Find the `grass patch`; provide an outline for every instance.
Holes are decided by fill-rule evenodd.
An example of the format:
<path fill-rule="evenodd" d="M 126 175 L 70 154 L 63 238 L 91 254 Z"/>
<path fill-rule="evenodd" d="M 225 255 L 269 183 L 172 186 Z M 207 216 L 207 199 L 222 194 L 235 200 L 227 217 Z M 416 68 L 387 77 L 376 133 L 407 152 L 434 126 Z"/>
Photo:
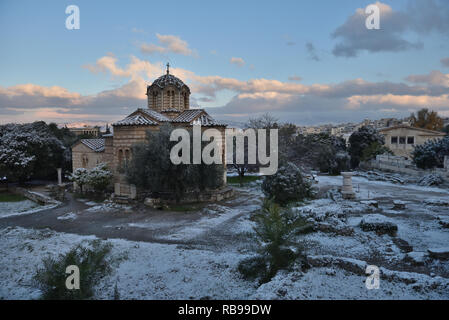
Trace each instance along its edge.
<path fill-rule="evenodd" d="M 248 183 L 262 179 L 262 176 L 244 176 L 242 180 L 242 182 L 239 176 L 230 176 L 232 177 L 227 177 L 227 182 L 230 184 L 240 184 L 240 183 L 244 184 Z"/>
<path fill-rule="evenodd" d="M 8 193 L 0 193 L 0 202 L 18 202 L 22 201 L 27 200 L 27 198 L 20 194 L 15 194 L 7 192 Z"/>

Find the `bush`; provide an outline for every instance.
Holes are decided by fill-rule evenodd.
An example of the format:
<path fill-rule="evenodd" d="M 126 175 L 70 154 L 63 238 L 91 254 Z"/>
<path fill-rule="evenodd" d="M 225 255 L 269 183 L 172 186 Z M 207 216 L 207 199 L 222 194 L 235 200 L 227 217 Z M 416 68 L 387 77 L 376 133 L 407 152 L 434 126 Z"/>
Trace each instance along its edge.
<path fill-rule="evenodd" d="M 251 257 L 247 258 L 241 261 L 238 266 L 238 270 L 246 280 L 255 280 L 259 278 L 266 278 L 268 274 L 269 266 L 268 260 L 265 256 L 257 255 L 259 256 Z"/>
<path fill-rule="evenodd" d="M 253 280 L 258 278 L 260 283 L 264 283 L 270 281 L 276 274 L 279 270 L 289 268 L 297 258 L 302 258 L 303 266 L 306 266 L 302 248 L 290 240 L 293 236 L 307 229 L 307 224 L 303 217 L 297 215 L 290 209 L 284 209 L 270 200 L 265 200 L 260 212 L 255 216 L 256 224 L 254 229 L 260 249 L 257 256 L 245 259 L 240 262 L 238 269 L 245 279 Z M 296 252 L 289 247 L 294 245 L 296 246 Z"/>
<path fill-rule="evenodd" d="M 441 139 L 429 140 L 421 145 L 416 145 L 412 153 L 412 157 L 414 162 L 418 168 L 426 169 L 444 166 L 444 157 L 449 155 L 449 136 L 445 136 L 445 137 Z"/>
<path fill-rule="evenodd" d="M 101 163 L 89 171 L 88 180 L 88 185 L 96 192 L 102 192 L 108 187 L 112 180 L 113 175 L 112 174 L 108 169 L 106 164 L 102 163 Z"/>
<path fill-rule="evenodd" d="M 98 192 L 102 192 L 108 187 L 112 180 L 113 175 L 108 169 L 106 164 L 102 163 L 93 168 L 89 170 L 84 168 L 77 168 L 69 178 L 69 179 L 77 184 L 80 188 L 82 193 L 84 191 L 83 187 L 87 186 L 91 187 L 93 191 Z"/>
<path fill-rule="evenodd" d="M 312 186 L 310 181 L 303 176 L 299 168 L 295 165 L 293 163 L 287 162 L 279 168 L 276 174 L 265 177 L 262 184 L 262 190 L 267 197 L 282 205 L 284 205 L 290 202 L 299 201 L 303 201 L 304 199 L 313 197 Z"/>
<path fill-rule="evenodd" d="M 440 185 L 444 183 L 444 180 L 439 174 L 433 173 L 423 176 L 418 182 L 418 184 L 422 186 L 436 186 Z"/>
<path fill-rule="evenodd" d="M 99 240 L 89 241 L 88 246 L 78 245 L 65 254 L 61 254 L 56 260 L 49 257 L 43 260 L 44 267 L 36 272 L 34 279 L 43 292 L 42 299 L 63 300 L 75 299 L 73 300 L 90 299 L 93 295 L 93 286 L 102 278 L 110 272 L 109 262 L 107 258 L 111 250 L 111 244 L 102 245 Z M 68 276 L 65 272 L 68 265 L 74 265 L 78 266 L 80 273 L 80 289 L 68 290 L 65 283 Z"/>

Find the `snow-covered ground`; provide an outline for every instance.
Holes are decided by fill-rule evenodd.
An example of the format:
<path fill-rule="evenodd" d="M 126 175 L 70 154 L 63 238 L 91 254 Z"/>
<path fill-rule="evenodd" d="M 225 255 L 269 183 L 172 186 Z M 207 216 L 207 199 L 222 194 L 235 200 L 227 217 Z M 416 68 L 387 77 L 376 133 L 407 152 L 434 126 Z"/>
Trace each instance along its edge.
<path fill-rule="evenodd" d="M 0 202 L 0 218 L 10 217 L 13 216 L 29 214 L 36 213 L 40 211 L 50 209 L 55 207 L 58 205 L 52 204 L 43 206 L 36 203 L 30 200 L 22 200 L 24 201 L 10 202 Z"/>
<path fill-rule="evenodd" d="M 312 201 L 294 209 L 315 225 L 315 232 L 297 237 L 297 242 L 303 244 L 312 268 L 303 272 L 295 265 L 292 270 L 279 272 L 271 281 L 261 286 L 254 282 L 243 280 L 236 269 L 239 262 L 254 253 L 256 248 L 251 234 L 254 223 L 250 218 L 252 212 L 260 207 L 261 199 L 260 182 L 252 183 L 250 187 L 237 188 L 238 196 L 234 199 L 206 206 L 196 213 L 153 213 L 141 219 L 132 214 L 133 208 L 85 201 L 89 208 L 83 211 L 68 211 L 55 218 L 62 223 L 69 224 L 93 215 L 114 215 L 124 211 L 130 216 L 120 215 L 119 223 L 102 224 L 102 230 L 121 228 L 122 233 L 150 233 L 154 235 L 149 241 L 134 241 L 116 238 L 105 240 L 103 236 L 98 238 L 113 244 L 112 256 L 116 258 L 112 273 L 96 285 L 96 299 L 112 299 L 116 283 L 121 299 L 198 299 L 202 298 L 221 299 L 449 299 L 449 262 L 431 256 L 428 249 L 441 254 L 449 245 L 449 230 L 443 224 L 449 216 L 449 208 L 446 204 L 449 195 L 447 190 L 413 185 L 398 185 L 387 182 L 370 181 L 361 177 L 353 177 L 357 197 L 353 201 L 325 198 Z M 31 280 L 33 273 L 47 255 L 55 256 L 68 250 L 79 243 L 96 237 L 55 231 L 48 229 L 28 229 L 12 226 L 0 229 L 0 299 L 35 299 L 41 294 Z M 366 278 L 365 269 L 366 265 L 377 265 L 381 271 L 379 289 L 368 290 L 365 285 Z M 360 224 L 361 220 L 398 227 L 395 235 L 384 234 L 363 230 Z M 318 187 L 326 191 L 342 184 L 342 177 L 318 176 Z M 405 202 L 405 209 L 394 208 L 395 199 Z"/>

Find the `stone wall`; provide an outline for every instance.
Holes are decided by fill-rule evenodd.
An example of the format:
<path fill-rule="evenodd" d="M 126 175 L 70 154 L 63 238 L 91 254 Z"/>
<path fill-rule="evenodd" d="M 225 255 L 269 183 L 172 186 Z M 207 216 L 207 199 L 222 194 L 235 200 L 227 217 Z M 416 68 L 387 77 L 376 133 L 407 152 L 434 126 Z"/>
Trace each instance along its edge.
<path fill-rule="evenodd" d="M 216 190 L 205 191 L 201 192 L 190 192 L 186 193 L 181 201 L 182 204 L 198 203 L 207 202 L 215 202 L 224 200 L 233 197 L 235 193 L 234 189 L 230 187 L 224 187 L 224 188 Z M 176 204 L 176 200 L 173 199 L 173 195 L 169 193 L 160 194 L 160 202 L 167 204 Z"/>
<path fill-rule="evenodd" d="M 72 163 L 73 169 L 80 168 L 92 169 L 100 163 L 105 162 L 104 156 L 104 152 L 96 152 L 81 143 L 72 148 Z"/>
<path fill-rule="evenodd" d="M 16 193 L 21 194 L 28 199 L 42 205 L 55 204 L 59 204 L 60 202 L 45 195 L 37 192 L 30 191 L 20 187 L 15 187 L 10 189 L 12 192 Z"/>
<path fill-rule="evenodd" d="M 126 159 L 130 160 L 132 156 L 132 146 L 137 143 L 145 141 L 146 137 L 146 131 L 151 130 L 155 131 L 159 130 L 159 126 L 118 126 L 114 127 L 113 150 L 112 158 L 113 158 L 111 170 L 115 173 L 118 173 L 118 169 L 125 164 Z"/>
<path fill-rule="evenodd" d="M 445 168 L 437 168 L 430 170 L 425 170 L 417 168 L 411 160 L 404 159 L 403 157 L 395 156 L 382 155 L 378 155 L 375 157 L 377 158 L 365 163 L 361 165 L 370 168 L 377 169 L 383 171 L 395 172 L 402 173 L 410 175 L 419 176 L 423 176 L 430 173 L 436 173 L 440 175 L 444 178 L 449 178 L 449 167 L 445 165 Z"/>

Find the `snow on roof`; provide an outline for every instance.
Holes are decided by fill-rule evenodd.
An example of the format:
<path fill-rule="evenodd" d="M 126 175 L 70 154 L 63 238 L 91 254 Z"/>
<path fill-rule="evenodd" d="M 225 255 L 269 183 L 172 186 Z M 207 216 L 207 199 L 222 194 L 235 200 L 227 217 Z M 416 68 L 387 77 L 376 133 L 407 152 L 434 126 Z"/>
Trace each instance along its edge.
<path fill-rule="evenodd" d="M 172 122 L 177 123 L 184 123 L 201 124 L 201 126 L 226 126 L 226 124 L 220 122 L 214 119 L 210 116 L 202 109 L 193 109 L 189 110 L 186 110 L 182 112 L 182 113 L 172 120 Z"/>
<path fill-rule="evenodd" d="M 105 147 L 105 139 L 81 139 L 81 143 L 96 152 L 103 152 Z"/>
<path fill-rule="evenodd" d="M 178 78 L 173 75 L 169 74 L 166 74 L 156 79 L 151 86 L 157 86 L 162 89 L 169 85 L 173 85 L 177 87 L 177 88 L 181 88 L 184 86 L 186 86 L 187 87 L 182 80 Z"/>
<path fill-rule="evenodd" d="M 161 110 L 161 112 L 180 112 L 178 109 L 174 108 L 168 108 Z"/>
<path fill-rule="evenodd" d="M 182 113 L 172 120 L 172 122 L 190 122 L 193 120 L 205 110 L 199 109 L 192 109 L 190 110 L 186 110 L 182 112 Z"/>
<path fill-rule="evenodd" d="M 173 120 L 160 113 L 156 111 L 149 109 L 137 109 L 136 111 L 124 119 L 117 122 L 112 125 L 115 126 L 121 126 L 144 125 L 158 125 L 158 122 L 184 123 L 197 124 L 201 124 L 201 126 L 226 126 L 226 124 L 221 122 L 214 119 L 209 115 L 202 109 L 196 109 L 186 110 L 182 112 L 177 116 Z M 172 112 L 174 111 L 168 110 L 163 110 L 168 112 Z"/>
<path fill-rule="evenodd" d="M 157 125 L 158 123 L 154 121 L 139 114 L 129 116 L 128 117 L 113 124 L 113 126 L 122 126 L 141 125 Z"/>
<path fill-rule="evenodd" d="M 141 112 L 156 120 L 162 122 L 167 122 L 171 121 L 169 118 L 162 114 L 156 111 L 150 109 L 146 109 L 140 108 L 136 110 Z"/>
<path fill-rule="evenodd" d="M 436 131 L 422 128 L 410 126 L 410 125 L 401 124 L 396 126 L 388 127 L 380 129 L 379 132 L 383 132 L 390 131 L 396 129 L 401 129 L 401 128 L 419 131 L 431 134 L 442 136 L 446 135 L 444 132 Z"/>

